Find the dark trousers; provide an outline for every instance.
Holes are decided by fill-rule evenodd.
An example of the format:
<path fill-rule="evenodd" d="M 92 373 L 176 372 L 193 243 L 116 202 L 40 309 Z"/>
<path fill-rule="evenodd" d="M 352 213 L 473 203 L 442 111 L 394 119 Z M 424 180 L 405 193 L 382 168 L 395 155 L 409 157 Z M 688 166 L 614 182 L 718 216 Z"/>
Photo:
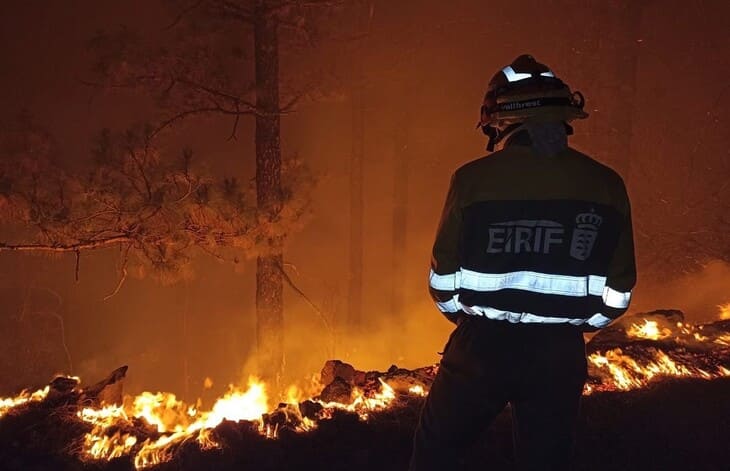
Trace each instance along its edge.
<path fill-rule="evenodd" d="M 513 434 L 517 470 L 569 470 L 580 399 L 587 372 L 583 335 L 577 328 L 567 325 L 514 324 L 475 317 L 464 319 L 452 333 L 446 345 L 440 367 L 424 406 L 415 435 L 410 471 L 443 470 L 459 470 L 461 458 L 509 402 L 513 415 Z"/>

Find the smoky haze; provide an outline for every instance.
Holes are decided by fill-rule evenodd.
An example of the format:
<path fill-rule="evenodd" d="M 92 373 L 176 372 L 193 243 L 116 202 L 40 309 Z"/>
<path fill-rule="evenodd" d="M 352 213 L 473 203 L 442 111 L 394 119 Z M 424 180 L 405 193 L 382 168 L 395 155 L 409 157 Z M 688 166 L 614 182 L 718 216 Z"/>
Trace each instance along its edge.
<path fill-rule="evenodd" d="M 726 25 L 729 4 L 719 1 L 613 2 L 543 1 L 510 2 L 411 0 L 372 2 L 369 34 L 355 38 L 342 33 L 349 23 L 341 23 L 338 38 L 326 38 L 301 54 L 282 49 L 282 75 L 321 76 L 323 92 L 282 119 L 282 151 L 305 161 L 317 177 L 312 206 L 303 229 L 289 237 L 284 255 L 294 283 L 316 306 L 342 326 L 346 317 L 349 271 L 349 165 L 353 136 L 349 77 L 362 70 L 364 171 L 363 327 L 358 333 L 340 329 L 333 337 L 307 300 L 286 287 L 285 306 L 288 381 L 300 380 L 318 371 L 325 360 L 336 356 L 362 369 L 384 369 L 394 363 L 410 368 L 436 362 L 451 326 L 433 307 L 426 289 L 431 245 L 451 173 L 459 166 L 484 154 L 485 136 L 474 129 L 485 88 L 492 74 L 520 54 L 529 53 L 550 66 L 561 79 L 584 94 L 590 119 L 576 123 L 571 145 L 618 169 L 628 183 L 633 205 L 640 276 L 633 309 L 679 308 L 699 322 L 717 318 L 717 305 L 730 301 L 728 279 L 730 190 L 730 135 L 727 124 L 730 37 Z M 121 364 L 131 365 L 126 387 L 130 392 L 170 389 L 189 399 L 203 394 L 204 378 L 212 378 L 215 391 L 256 371 L 253 360 L 255 324 L 254 260 L 233 267 L 201 254 L 194 261 L 192 278 L 167 286 L 146 277 L 130 277 L 117 295 L 105 300 L 120 278 L 114 249 L 82 254 L 77 283 L 73 256 L 41 257 L 0 252 L 3 328 L 0 337 L 4 344 L 0 385 L 4 392 L 46 381 L 53 372 L 71 372 L 93 382 Z M 139 94 L 97 90 L 82 83 L 95 59 L 86 45 L 95 32 L 125 25 L 150 36 L 161 35 L 171 18 L 168 2 L 127 1 L 114 3 L 85 0 L 55 2 L 6 0 L 0 7 L 0 121 L 7 129 L 23 111 L 53 137 L 57 160 L 77 171 L 89 170 L 92 136 L 105 126 L 117 130 L 157 117 L 154 104 Z M 250 180 L 254 173 L 253 120 L 242 119 L 236 140 L 228 140 L 232 123 L 219 118 L 181 122 L 163 137 L 162 146 L 172 155 L 189 145 L 194 151 L 196 164 L 216 175 Z M 394 232 L 405 236 L 405 250 L 393 250 Z M 393 223 L 396 194 L 406 214 Z M 402 266 L 403 280 L 393 280 L 394 259 Z M 401 309 L 394 309 L 393 291 L 402 293 Z M 335 18 L 328 16 L 320 26 L 324 31 Z"/>

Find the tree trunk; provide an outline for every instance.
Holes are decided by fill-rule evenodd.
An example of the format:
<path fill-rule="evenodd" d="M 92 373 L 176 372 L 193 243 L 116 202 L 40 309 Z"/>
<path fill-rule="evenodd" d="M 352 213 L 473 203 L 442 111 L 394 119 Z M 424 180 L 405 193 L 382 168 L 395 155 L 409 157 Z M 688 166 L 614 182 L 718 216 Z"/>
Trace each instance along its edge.
<path fill-rule="evenodd" d="M 282 207 L 279 99 L 279 68 L 277 23 L 274 15 L 267 13 L 266 0 L 258 0 L 257 5 L 254 33 L 256 93 L 256 105 L 257 109 L 255 137 L 256 157 L 256 182 L 258 210 L 270 220 L 276 220 Z M 257 258 L 256 285 L 257 340 L 259 371 L 263 378 L 277 385 L 281 378 L 284 367 L 283 283 L 281 270 L 283 266 L 283 237 L 272 236 L 267 241 L 266 251 Z"/>
<path fill-rule="evenodd" d="M 351 139 L 352 144 L 350 160 L 350 203 L 349 263 L 348 304 L 348 313 L 347 326 L 350 331 L 356 331 L 362 328 L 363 250 L 363 170 L 364 148 L 364 82 L 361 62 L 356 51 L 353 55 L 353 81 L 351 101 L 352 120 Z M 364 22 L 363 4 L 359 3 L 356 12 L 356 27 L 359 32 Z"/>
<path fill-rule="evenodd" d="M 614 167 L 623 177 L 628 184 L 630 176 L 632 144 L 634 129 L 634 115 L 637 109 L 635 104 L 637 97 L 637 77 L 640 48 L 640 30 L 643 6 L 643 2 L 639 2 L 622 0 L 618 5 L 617 18 L 618 25 L 614 40 L 608 42 L 614 49 L 613 54 L 616 59 L 617 80 L 618 84 L 615 96 L 614 112 L 615 116 L 612 122 L 618 136 L 616 143 L 621 147 L 616 150 L 616 154 L 624 157 L 618 158 Z"/>
<path fill-rule="evenodd" d="M 408 146 L 410 124 L 409 119 L 398 119 L 403 117 L 409 118 L 409 113 L 396 113 L 398 121 L 395 126 L 394 145 L 394 159 L 392 235 L 391 312 L 387 314 L 392 317 L 400 325 L 407 325 L 402 320 L 405 314 L 405 299 L 407 272 L 408 189 L 409 185 L 410 150 Z M 403 357 L 405 347 L 404 342 L 391 342 L 389 353 L 393 359 L 399 359 Z"/>
<path fill-rule="evenodd" d="M 397 119 L 394 130 L 393 142 L 394 146 L 393 212 L 392 229 L 392 278 L 391 311 L 390 315 L 399 316 L 403 314 L 406 271 L 407 232 L 408 222 L 407 218 L 410 154 L 408 146 L 410 126 L 410 113 L 407 111 L 403 113 L 396 113 Z M 413 97 L 406 91 L 405 100 Z M 412 102 L 407 102 L 405 106 L 407 110 Z"/>
<path fill-rule="evenodd" d="M 352 97 L 352 145 L 350 163 L 350 221 L 349 248 L 350 266 L 348 296 L 348 328 L 357 330 L 362 327 L 362 294 L 363 272 L 363 179 L 364 129 L 363 92 L 361 83 L 357 83 L 353 86 Z"/>
<path fill-rule="evenodd" d="M 408 226 L 409 190 L 411 162 L 413 151 L 410 145 L 412 138 L 413 111 L 423 86 L 423 81 L 408 80 L 401 90 L 400 99 L 395 101 L 399 107 L 393 114 L 396 118 L 393 137 L 394 151 L 392 242 L 391 316 L 399 320 L 405 325 L 406 308 L 405 295 L 407 291 L 408 267 Z M 390 352 L 393 358 L 401 358 L 404 354 L 404 343 L 395 341 Z"/>
<path fill-rule="evenodd" d="M 403 313 L 406 272 L 407 230 L 408 225 L 407 214 L 409 175 L 409 150 L 407 146 L 407 136 L 403 136 L 401 132 L 408 132 L 403 127 L 399 127 L 395 139 L 394 191 L 393 195 L 394 201 L 393 213 L 392 240 L 393 251 L 392 260 L 392 302 L 391 315 L 400 317 Z"/>
<path fill-rule="evenodd" d="M 568 13 L 574 23 L 583 25 L 583 30 L 588 32 L 577 39 L 566 35 L 568 56 L 565 73 L 561 73 L 575 89 L 585 91 L 592 88 L 595 94 L 586 96 L 588 104 L 587 110 L 591 116 L 586 122 L 576 122 L 577 134 L 583 139 L 592 141 L 595 149 L 592 155 L 608 164 L 628 181 L 629 177 L 636 96 L 637 74 L 640 49 L 640 32 L 642 12 L 646 1 L 612 0 L 591 6 L 582 7 Z"/>

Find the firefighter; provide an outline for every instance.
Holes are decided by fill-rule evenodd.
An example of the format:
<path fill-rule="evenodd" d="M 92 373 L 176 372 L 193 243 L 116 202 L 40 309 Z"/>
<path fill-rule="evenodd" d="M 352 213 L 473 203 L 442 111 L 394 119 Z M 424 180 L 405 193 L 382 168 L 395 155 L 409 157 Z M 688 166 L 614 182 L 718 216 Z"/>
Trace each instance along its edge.
<path fill-rule="evenodd" d="M 580 398 L 588 374 L 583 333 L 603 328 L 627 310 L 636 278 L 630 208 L 624 182 L 617 172 L 568 146 L 572 120 L 587 118 L 582 94 L 574 92 L 547 67 L 528 55 L 522 55 L 491 78 L 482 108 L 479 126 L 489 139 L 487 148 L 492 154 L 463 165 L 453 175 L 434 244 L 430 277 L 430 292 L 439 310 L 457 326 L 446 343 L 440 366 L 422 412 L 415 435 L 411 471 L 458 469 L 461 456 L 509 403 L 511 407 L 516 468 L 526 470 L 569 470 Z"/>

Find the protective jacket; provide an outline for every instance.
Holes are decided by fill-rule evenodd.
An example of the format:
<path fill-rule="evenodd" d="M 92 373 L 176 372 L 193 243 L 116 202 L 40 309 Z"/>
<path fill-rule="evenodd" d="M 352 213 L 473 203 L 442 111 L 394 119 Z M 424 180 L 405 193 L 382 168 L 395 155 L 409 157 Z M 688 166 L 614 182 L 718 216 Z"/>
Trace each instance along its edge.
<path fill-rule="evenodd" d="M 464 165 L 454 173 L 434 244 L 430 280 L 430 292 L 440 311 L 454 322 L 460 314 L 476 315 L 516 323 L 569 323 L 590 331 L 604 327 L 627 310 L 636 278 L 630 204 L 622 178 L 610 168 L 571 148 L 549 157 L 537 154 L 529 145 L 510 145 L 502 150 Z"/>

